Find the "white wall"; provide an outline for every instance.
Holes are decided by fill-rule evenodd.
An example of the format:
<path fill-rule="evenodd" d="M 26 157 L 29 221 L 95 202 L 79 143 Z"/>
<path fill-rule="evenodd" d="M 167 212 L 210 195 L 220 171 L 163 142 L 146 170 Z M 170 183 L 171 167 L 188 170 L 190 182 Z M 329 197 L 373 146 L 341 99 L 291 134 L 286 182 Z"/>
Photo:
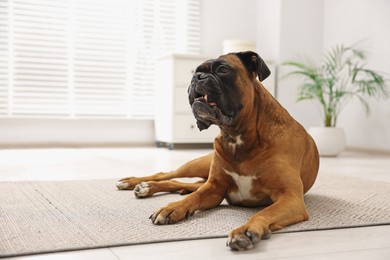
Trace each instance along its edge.
<path fill-rule="evenodd" d="M 339 43 L 352 44 L 361 40 L 365 40 L 361 46 L 369 50 L 368 61 L 368 65 L 375 70 L 382 72 L 387 73 L 387 79 L 390 79 L 390 1 L 384 0 L 326 0 L 324 11 L 324 48 L 326 49 Z M 358 101 L 349 103 L 339 117 L 339 126 L 345 129 L 347 136 L 347 146 L 374 149 L 386 150 L 390 151 L 390 100 L 378 102 L 375 100 L 370 100 L 371 112 L 367 118 L 363 108 Z"/>
<path fill-rule="evenodd" d="M 279 31 L 280 35 L 279 46 L 279 63 L 295 58 L 304 54 L 312 58 L 314 62 L 319 61 L 321 57 L 323 38 L 323 0 L 296 0 L 292 1 L 288 0 L 281 0 L 280 13 L 280 26 Z M 315 106 L 310 102 L 303 102 L 297 103 L 296 100 L 299 82 L 300 83 L 299 79 L 289 78 L 290 79 L 279 80 L 278 87 L 278 101 L 289 111 L 292 116 L 306 128 L 315 125 L 321 124 L 321 115 Z M 279 67 L 279 78 L 288 72 L 288 68 L 284 67 Z"/>
<path fill-rule="evenodd" d="M 256 7 L 256 0 L 201 0 L 201 53 L 206 56 L 217 57 L 222 54 L 222 41 L 229 39 L 244 39 L 254 41 L 256 40 Z"/>
<path fill-rule="evenodd" d="M 257 49 L 260 55 L 263 59 L 267 60 L 278 61 L 280 53 L 280 37 L 281 15 L 281 0 L 258 0 L 256 9 L 257 9 L 256 17 L 257 29 L 256 31 Z"/>

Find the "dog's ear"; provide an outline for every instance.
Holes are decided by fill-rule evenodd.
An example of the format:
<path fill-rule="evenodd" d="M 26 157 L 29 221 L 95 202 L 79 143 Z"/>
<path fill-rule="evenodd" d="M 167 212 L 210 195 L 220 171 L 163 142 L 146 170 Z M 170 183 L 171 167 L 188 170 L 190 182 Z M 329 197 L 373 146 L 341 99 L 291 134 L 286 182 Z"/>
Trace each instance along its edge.
<path fill-rule="evenodd" d="M 262 81 L 266 79 L 271 73 L 269 69 L 262 58 L 256 53 L 251 51 L 246 51 L 248 52 L 241 52 L 235 53 L 240 59 L 247 69 L 250 74 L 253 75 L 253 73 L 256 73 L 259 78 L 259 81 Z"/>

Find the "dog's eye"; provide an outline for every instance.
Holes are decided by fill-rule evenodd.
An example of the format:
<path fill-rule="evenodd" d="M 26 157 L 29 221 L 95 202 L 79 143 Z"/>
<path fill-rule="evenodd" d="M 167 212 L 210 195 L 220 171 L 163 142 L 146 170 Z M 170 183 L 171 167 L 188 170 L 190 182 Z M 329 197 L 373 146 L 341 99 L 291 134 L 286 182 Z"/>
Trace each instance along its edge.
<path fill-rule="evenodd" d="M 224 74 L 229 72 L 229 68 L 225 66 L 220 66 L 219 68 L 218 66 L 217 73 L 221 74 Z"/>

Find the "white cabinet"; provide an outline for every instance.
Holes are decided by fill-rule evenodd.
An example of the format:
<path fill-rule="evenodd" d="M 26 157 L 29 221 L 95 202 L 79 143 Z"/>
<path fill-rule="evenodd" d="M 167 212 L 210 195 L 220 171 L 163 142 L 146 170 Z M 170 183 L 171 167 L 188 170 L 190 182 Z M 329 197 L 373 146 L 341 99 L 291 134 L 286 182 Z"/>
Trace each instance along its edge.
<path fill-rule="evenodd" d="M 157 59 L 156 83 L 155 120 L 155 138 L 157 144 L 166 143 L 170 149 L 174 144 L 193 143 L 212 143 L 219 132 L 219 128 L 213 124 L 209 129 L 200 132 L 196 124 L 196 120 L 193 115 L 189 104 L 187 91 L 196 68 L 203 62 L 210 58 L 193 55 L 183 55 L 174 54 Z"/>

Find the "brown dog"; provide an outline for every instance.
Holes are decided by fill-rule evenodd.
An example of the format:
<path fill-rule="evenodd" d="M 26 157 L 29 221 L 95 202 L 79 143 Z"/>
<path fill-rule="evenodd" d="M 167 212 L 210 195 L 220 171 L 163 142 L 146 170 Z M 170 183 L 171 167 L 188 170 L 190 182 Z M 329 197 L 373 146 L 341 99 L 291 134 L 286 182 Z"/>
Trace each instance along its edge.
<path fill-rule="evenodd" d="M 214 151 L 210 154 L 187 163 L 175 171 L 167 173 L 159 173 L 152 176 L 140 178 L 126 178 L 119 181 L 117 185 L 119 189 L 135 189 L 136 197 L 148 197 L 160 191 L 186 193 L 193 192 L 180 201 L 171 203 L 155 212 L 151 217 L 152 222 L 159 225 L 175 223 L 191 216 L 195 211 L 215 208 L 226 198 L 229 204 L 250 207 L 266 207 L 250 218 L 246 224 L 231 231 L 226 244 L 235 250 L 243 250 L 251 248 L 262 239 L 268 238 L 272 231 L 309 219 L 303 196 L 312 186 L 316 178 L 319 166 L 319 156 L 315 143 L 302 126 L 290 116 L 288 112 L 279 104 L 260 82 L 270 75 L 270 71 L 261 58 L 254 52 L 227 54 L 214 60 L 206 61 L 197 68 L 188 91 L 190 103 L 200 131 L 206 129 L 212 124 L 219 125 L 221 132 L 214 141 Z M 179 177 L 202 177 L 205 181 L 194 183 L 182 183 L 170 180 Z"/>

